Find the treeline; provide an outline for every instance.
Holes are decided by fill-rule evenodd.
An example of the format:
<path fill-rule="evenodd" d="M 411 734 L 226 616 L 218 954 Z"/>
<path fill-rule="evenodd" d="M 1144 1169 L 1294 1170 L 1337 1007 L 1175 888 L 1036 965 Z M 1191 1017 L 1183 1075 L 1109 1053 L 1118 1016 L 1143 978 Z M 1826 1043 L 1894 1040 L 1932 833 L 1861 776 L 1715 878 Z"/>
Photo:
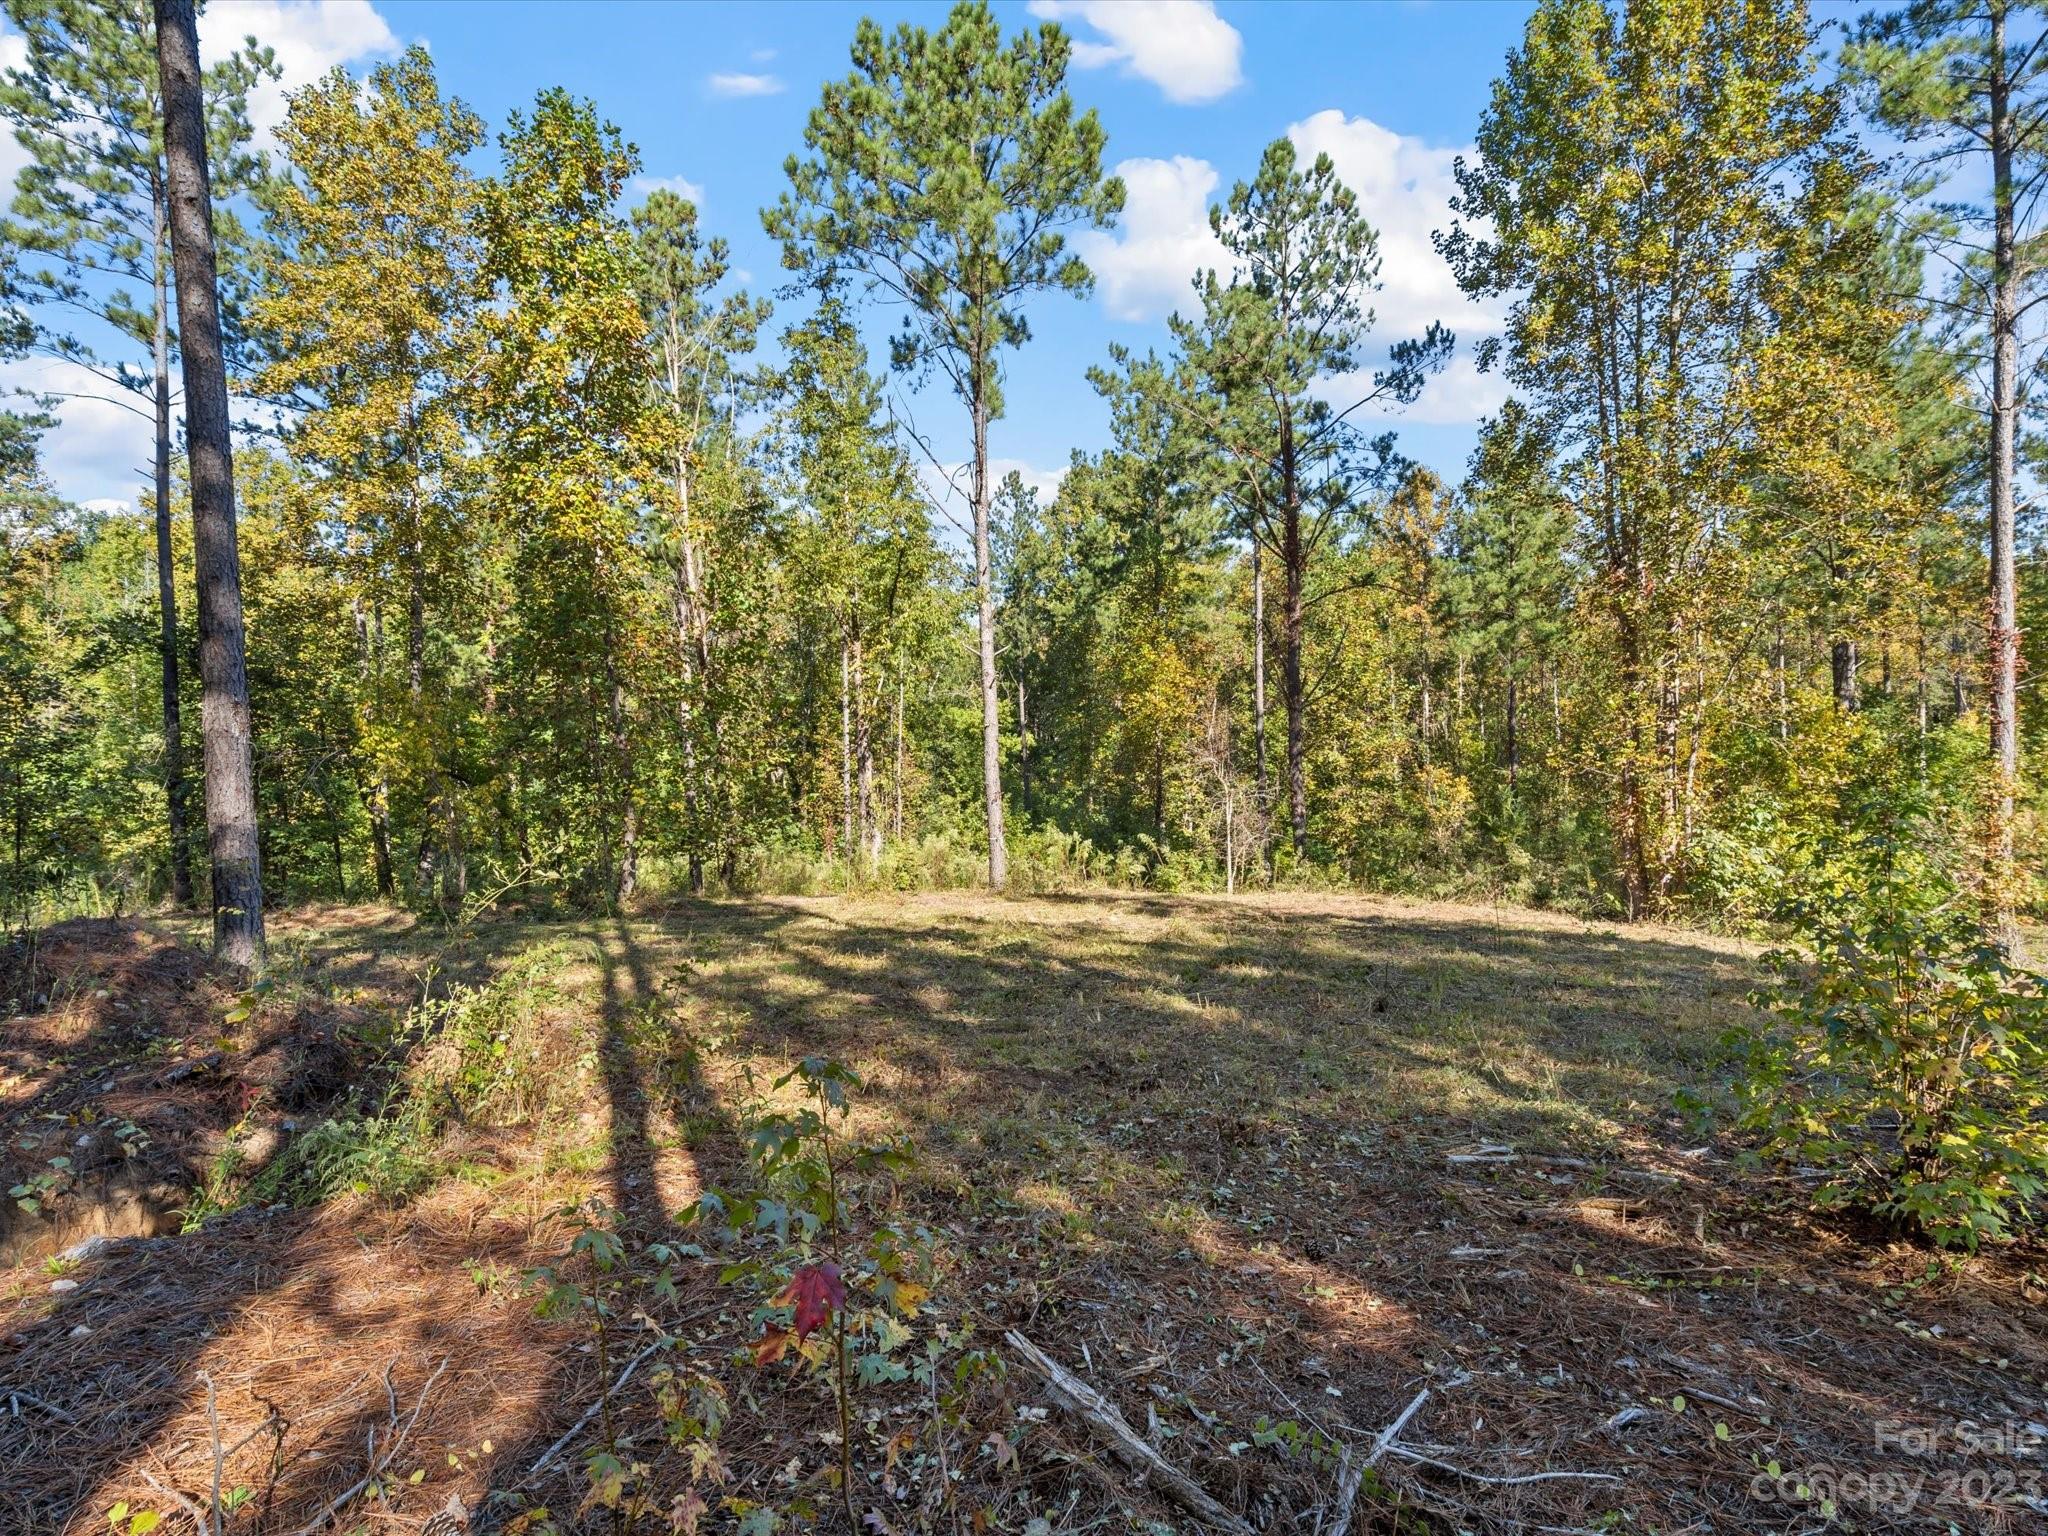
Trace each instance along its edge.
<path fill-rule="evenodd" d="M 1006 40 L 985 6 L 962 4 L 938 32 L 860 26 L 848 80 L 827 85 L 769 224 L 791 277 L 776 303 L 743 292 L 691 204 L 665 191 L 629 201 L 636 156 L 593 104 L 551 89 L 495 132 L 441 90 L 425 51 L 296 94 L 272 164 L 247 156 L 246 90 L 272 65 L 254 41 L 211 81 L 237 356 L 254 434 L 236 457 L 263 866 L 271 901 L 379 896 L 450 910 L 500 890 L 610 904 L 659 890 L 1102 879 L 1204 890 L 1303 880 L 1498 894 L 1598 911 L 1753 919 L 1827 878 L 1844 831 L 1907 827 L 1999 912 L 2030 901 L 2033 705 L 2016 703 L 1996 573 L 2012 559 L 2020 403 L 1978 383 L 2029 272 L 1969 258 L 1950 283 L 1925 258 L 1968 223 L 1930 221 L 1859 131 L 1859 98 L 1911 143 L 1961 114 L 1914 97 L 1934 52 L 1993 44 L 1969 17 L 1879 18 L 1836 70 L 1802 6 L 1544 3 L 1496 85 L 1442 250 L 1466 290 L 1512 307 L 1484 358 L 1517 388 L 1453 485 L 1362 424 L 1412 402 L 1459 344 L 1440 328 L 1390 342 L 1373 327 L 1380 258 L 1370 207 L 1282 138 L 1211 213 L 1231 270 L 1196 274 L 1164 355 L 1112 349 L 1086 375 L 1110 406 L 1111 446 L 1075 456 L 1053 496 L 989 474 L 1006 349 L 1027 343 L 1026 308 L 1089 288 L 1062 230 L 1112 225 L 1123 203 L 1097 122 L 1066 96 L 1067 41 L 1053 25 Z M 31 48 L 0 98 L 31 157 L 6 228 L 12 347 L 90 363 L 158 402 L 156 504 L 140 518 L 61 505 L 36 471 L 33 417 L 9 425 L 0 602 L 0 876 L 15 921 L 82 901 L 148 901 L 204 883 L 187 821 L 193 635 L 170 399 L 171 326 L 149 46 L 120 43 L 135 0 L 8 1 Z M 888 365 L 955 400 L 974 449 L 949 499 L 861 338 L 878 300 L 901 310 Z"/>

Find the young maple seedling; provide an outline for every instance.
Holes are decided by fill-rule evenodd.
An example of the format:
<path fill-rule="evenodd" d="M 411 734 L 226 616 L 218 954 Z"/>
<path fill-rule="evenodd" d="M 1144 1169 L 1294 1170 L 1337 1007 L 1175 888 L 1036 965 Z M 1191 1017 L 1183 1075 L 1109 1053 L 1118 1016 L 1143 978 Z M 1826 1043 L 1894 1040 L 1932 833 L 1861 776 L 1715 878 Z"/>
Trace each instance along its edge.
<path fill-rule="evenodd" d="M 620 1234 L 621 1214 L 595 1198 L 558 1213 L 576 1232 L 564 1262 L 529 1269 L 526 1283 L 539 1293 L 536 1311 L 543 1318 L 581 1321 L 591 1331 L 601 1383 L 613 1381 L 613 1333 L 622 1314 L 631 1312 L 644 1327 L 656 1330 L 655 1347 L 673 1347 L 674 1339 L 656 1325 L 645 1304 L 634 1304 L 636 1291 L 650 1303 L 671 1303 L 676 1299 L 675 1266 L 683 1257 L 703 1258 L 702 1251 L 691 1245 L 653 1243 L 632 1251 Z M 585 1458 L 589 1490 L 582 1508 L 602 1507 L 611 1510 L 615 1529 L 628 1533 L 649 1507 L 645 1484 L 651 1469 L 620 1454 L 623 1441 L 614 1418 L 609 1392 L 599 1398 L 600 1444 Z"/>
<path fill-rule="evenodd" d="M 739 1197 L 707 1191 L 692 1217 L 720 1223 L 735 1239 L 743 1234 L 774 1239 L 771 1252 L 733 1262 L 720 1274 L 724 1283 L 750 1282 L 767 1295 L 752 1359 L 761 1369 L 781 1362 L 794 1347 L 800 1359 L 832 1370 L 839 1429 L 838 1486 L 849 1529 L 860 1529 L 853 1505 L 853 1399 L 857 1386 L 905 1380 L 910 1369 L 890 1357 L 911 1335 L 905 1324 L 928 1296 L 931 1238 L 925 1230 L 878 1221 L 857 1240 L 851 1233 L 856 1178 L 909 1167 L 915 1155 L 905 1139 L 863 1144 L 847 1141 L 848 1090 L 860 1087 L 853 1070 L 825 1057 L 809 1057 L 770 1084 L 771 1096 L 797 1084 L 805 1103 L 794 1112 L 766 1108 L 751 1121 L 748 1148 L 761 1191 Z M 872 1303 L 855 1310 L 859 1297 Z"/>

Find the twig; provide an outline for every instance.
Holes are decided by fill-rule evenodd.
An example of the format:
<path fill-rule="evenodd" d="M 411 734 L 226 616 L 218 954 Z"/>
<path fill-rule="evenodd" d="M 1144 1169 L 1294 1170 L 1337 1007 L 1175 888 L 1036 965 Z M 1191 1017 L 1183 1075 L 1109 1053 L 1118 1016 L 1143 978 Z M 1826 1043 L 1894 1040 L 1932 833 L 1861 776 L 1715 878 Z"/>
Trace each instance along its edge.
<path fill-rule="evenodd" d="M 1619 1482 L 1625 1481 L 1617 1475 L 1600 1472 L 1548 1471 L 1516 1476 L 1493 1476 L 1473 1472 L 1427 1455 L 1403 1444 L 1392 1443 L 1386 1448 L 1390 1453 L 1411 1461 L 1434 1467 L 1471 1481 L 1492 1486 L 1511 1486 L 1556 1480 L 1585 1480 Z"/>
<path fill-rule="evenodd" d="M 422 1387 L 413 1409 L 401 1428 L 398 1422 L 395 1392 L 391 1385 L 391 1366 L 386 1368 L 385 1381 L 391 1416 L 390 1427 L 394 1432 L 380 1457 L 375 1453 L 375 1428 L 369 1431 L 368 1457 L 370 1465 L 364 1476 L 331 1500 L 309 1521 L 295 1532 L 292 1536 L 313 1536 L 338 1510 L 371 1485 L 401 1450 L 420 1414 L 434 1385 L 445 1370 L 449 1358 L 444 1356 Z"/>
<path fill-rule="evenodd" d="M 196 1503 L 174 1488 L 160 1481 L 147 1468 L 139 1468 L 140 1475 L 154 1488 L 177 1503 L 194 1521 L 196 1536 L 212 1536 L 212 1527 L 205 1514 Z"/>
<path fill-rule="evenodd" d="M 1013 1329 L 1004 1335 L 1009 1345 L 1045 1383 L 1053 1404 L 1081 1419 L 1105 1441 L 1113 1453 L 1141 1474 L 1156 1479 L 1163 1491 L 1202 1522 L 1237 1536 L 1253 1536 L 1252 1528 L 1171 1463 L 1133 1430 L 1109 1401 L 1070 1372 Z"/>
<path fill-rule="evenodd" d="M 46 1413 L 63 1422 L 73 1424 L 78 1422 L 75 1415 L 23 1389 L 12 1387 L 0 1388 L 0 1395 L 7 1399 L 11 1415 L 20 1418 L 20 1403 L 26 1403 L 41 1409 Z"/>
<path fill-rule="evenodd" d="M 665 1344 L 672 1342 L 670 1335 L 663 1334 L 639 1353 L 625 1366 L 616 1380 L 590 1404 L 572 1426 L 548 1448 L 529 1470 L 524 1481 L 529 1482 L 543 1472 L 581 1433 L 609 1400 L 624 1386 L 641 1364 Z"/>

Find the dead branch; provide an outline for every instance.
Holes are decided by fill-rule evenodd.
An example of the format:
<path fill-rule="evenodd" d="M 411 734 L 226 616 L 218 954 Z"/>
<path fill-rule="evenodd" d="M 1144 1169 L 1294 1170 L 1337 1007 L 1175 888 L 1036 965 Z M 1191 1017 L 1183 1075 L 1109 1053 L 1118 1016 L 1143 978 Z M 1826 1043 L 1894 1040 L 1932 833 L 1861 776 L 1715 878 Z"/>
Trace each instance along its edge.
<path fill-rule="evenodd" d="M 1254 1536 L 1249 1525 L 1218 1502 L 1187 1475 L 1174 1466 L 1133 1430 L 1109 1401 L 1013 1329 L 1005 1334 L 1006 1340 L 1023 1362 L 1045 1382 L 1053 1405 L 1083 1421 L 1124 1462 L 1143 1475 L 1154 1479 L 1172 1499 L 1206 1524 L 1238 1536 Z"/>
<path fill-rule="evenodd" d="M 623 1388 L 639 1367 L 663 1345 L 674 1342 L 671 1337 L 664 1334 L 648 1345 L 625 1366 L 614 1382 L 593 1401 L 571 1427 L 549 1447 L 528 1471 L 525 1481 L 529 1482 L 540 1475 L 582 1432 L 610 1399 Z"/>
<path fill-rule="evenodd" d="M 1328 1536 L 1347 1536 L 1357 1497 L 1363 1483 L 1364 1473 L 1395 1445 L 1396 1437 L 1430 1396 L 1429 1388 L 1422 1388 L 1395 1420 L 1379 1433 L 1365 1458 L 1353 1465 L 1350 1446 L 1346 1445 L 1341 1452 L 1336 1500 L 1336 1517 Z"/>

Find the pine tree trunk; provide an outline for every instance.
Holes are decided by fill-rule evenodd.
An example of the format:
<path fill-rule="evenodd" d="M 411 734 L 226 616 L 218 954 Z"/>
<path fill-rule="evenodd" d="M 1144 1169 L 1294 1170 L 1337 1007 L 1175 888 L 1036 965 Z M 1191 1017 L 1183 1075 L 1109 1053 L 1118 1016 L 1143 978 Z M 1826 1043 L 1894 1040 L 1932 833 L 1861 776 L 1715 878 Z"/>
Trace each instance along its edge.
<path fill-rule="evenodd" d="M 1253 602 L 1252 649 L 1253 677 L 1253 722 L 1255 765 L 1255 794 L 1262 832 L 1261 854 L 1267 880 L 1271 881 L 1275 872 L 1275 849 L 1272 831 L 1267 739 L 1266 632 L 1262 545 L 1254 528 L 1251 549 Z"/>
<path fill-rule="evenodd" d="M 230 428 L 208 176 L 203 100 L 193 0 L 155 0 L 155 8 L 189 452 L 202 690 L 202 734 L 215 953 L 230 964 L 254 968 L 264 961 L 264 916 L 234 499 Z"/>
<path fill-rule="evenodd" d="M 2014 810 L 2018 770 L 2017 676 L 2019 644 L 2016 592 L 2015 543 L 2016 434 L 2019 409 L 2019 288 L 2014 173 L 2016 135 L 2006 47 L 2006 0 L 1992 0 L 1989 92 L 1994 214 L 1992 323 L 1993 352 L 1990 463 L 1990 595 L 1988 649 L 1988 708 L 1993 780 L 1987 841 L 1990 867 L 1987 873 L 1988 914 L 1999 941 L 2011 952 L 2017 949 L 2018 936 L 2014 913 Z"/>
<path fill-rule="evenodd" d="M 1505 752 L 1509 788 L 1512 796 L 1517 787 L 1519 759 L 1518 751 L 1517 716 L 1518 695 L 1517 682 L 1511 672 L 1506 682 L 1504 708 Z"/>
<path fill-rule="evenodd" d="M 990 542 L 990 496 L 987 441 L 988 409 L 986 397 L 979 387 L 979 368 L 976 364 L 977 392 L 972 403 L 973 447 L 973 522 L 983 746 L 983 786 L 989 849 L 989 876 L 992 889 L 1003 890 L 1007 883 L 1007 859 L 1001 779 L 999 699 L 995 660 L 995 629 Z"/>
<path fill-rule="evenodd" d="M 1305 554 L 1302 541 L 1299 477 L 1291 418 L 1283 416 L 1281 427 L 1283 546 L 1282 681 L 1286 719 L 1286 761 L 1291 849 L 1298 864 L 1307 857 L 1307 825 L 1305 759 L 1305 710 L 1302 650 L 1305 609 Z"/>
<path fill-rule="evenodd" d="M 850 642 L 842 633 L 840 652 L 840 743 L 841 837 L 842 856 L 850 862 L 857 860 L 856 808 L 854 798 L 852 751 L 852 712 Z"/>
<path fill-rule="evenodd" d="M 173 899 L 180 908 L 192 906 L 194 898 L 188 818 L 188 793 L 184 774 L 171 498 L 171 391 L 169 367 L 168 212 L 164 195 L 159 188 L 155 206 L 154 283 L 154 456 L 155 540 L 160 619 L 160 650 L 165 789 Z"/>

